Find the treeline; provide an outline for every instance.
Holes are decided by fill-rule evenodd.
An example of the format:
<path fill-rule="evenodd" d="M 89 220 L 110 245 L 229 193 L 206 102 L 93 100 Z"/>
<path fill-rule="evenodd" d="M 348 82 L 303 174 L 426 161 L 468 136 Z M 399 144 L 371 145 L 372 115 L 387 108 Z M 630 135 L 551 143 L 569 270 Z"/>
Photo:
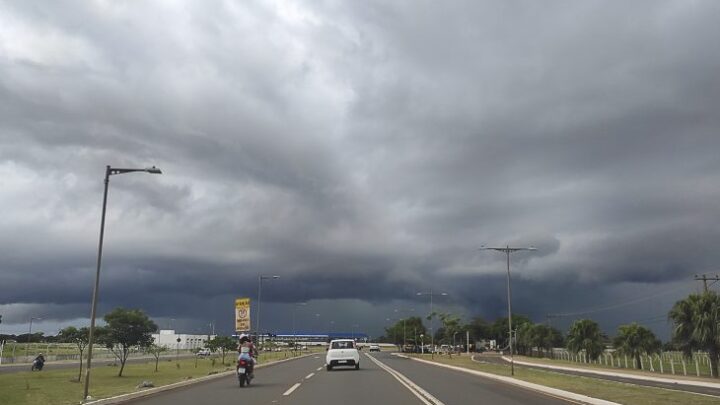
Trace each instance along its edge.
<path fill-rule="evenodd" d="M 720 296 L 711 290 L 700 294 L 692 294 L 676 303 L 668 313 L 668 320 L 673 323 L 672 340 L 664 345 L 649 328 L 635 323 L 620 325 L 612 338 L 601 331 L 598 323 L 590 319 L 575 320 L 566 333 L 542 323 L 533 323 L 528 317 L 521 315 L 512 315 L 514 349 L 518 354 L 527 355 L 553 356 L 553 348 L 564 348 L 576 355 L 580 353 L 588 360 L 595 361 L 608 349 L 612 349 L 619 354 L 631 357 L 636 368 L 641 368 L 641 356 L 657 354 L 662 350 L 676 350 L 691 358 L 694 352 L 705 352 L 708 356 L 712 375 L 718 379 L 720 352 Z M 424 319 L 413 317 L 399 320 L 393 325 L 385 329 L 385 335 L 381 339 L 398 345 L 407 344 L 429 344 L 430 340 L 423 322 L 432 319 L 438 327 L 433 335 L 435 345 L 464 345 L 466 333 L 470 334 L 471 342 L 487 342 L 494 340 L 501 349 L 507 350 L 509 345 L 508 319 L 504 317 L 489 322 L 479 317 L 474 318 L 464 325 L 459 318 L 450 314 L 434 313 Z"/>

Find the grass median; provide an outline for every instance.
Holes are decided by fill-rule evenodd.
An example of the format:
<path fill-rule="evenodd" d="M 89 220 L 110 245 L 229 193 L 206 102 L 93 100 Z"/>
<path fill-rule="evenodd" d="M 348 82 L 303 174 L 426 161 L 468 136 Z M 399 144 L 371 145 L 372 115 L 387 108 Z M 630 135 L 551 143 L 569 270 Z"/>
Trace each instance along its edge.
<path fill-rule="evenodd" d="M 682 404 L 705 405 L 718 405 L 718 398 L 704 395 L 687 393 L 659 388 L 646 387 L 582 376 L 575 376 L 549 371 L 528 368 L 516 365 L 514 378 L 521 380 L 609 401 L 630 405 L 671 405 Z M 502 365 L 476 362 L 465 356 L 455 356 L 451 358 L 436 355 L 432 360 L 430 355 L 412 355 L 410 356 L 446 364 L 499 375 L 510 377 L 510 365 Z"/>
<path fill-rule="evenodd" d="M 165 359 L 161 360 L 156 373 L 154 359 L 141 363 L 127 363 L 122 377 L 118 377 L 118 366 L 98 366 L 93 368 L 90 387 L 90 395 L 97 399 L 138 391 L 137 386 L 144 381 L 150 381 L 157 387 L 233 369 L 235 354 L 230 352 L 226 357 L 224 366 L 219 357 L 207 358 L 171 360 Z M 47 369 L 40 372 L 22 372 L 2 374 L 0 378 L 0 404 L 25 405 L 58 405 L 79 404 L 82 396 L 83 386 L 77 382 L 78 368 L 69 368 L 56 370 Z M 261 353 L 259 363 L 267 363 L 294 357 L 290 351 Z M 309 352 L 297 352 L 298 356 Z"/>

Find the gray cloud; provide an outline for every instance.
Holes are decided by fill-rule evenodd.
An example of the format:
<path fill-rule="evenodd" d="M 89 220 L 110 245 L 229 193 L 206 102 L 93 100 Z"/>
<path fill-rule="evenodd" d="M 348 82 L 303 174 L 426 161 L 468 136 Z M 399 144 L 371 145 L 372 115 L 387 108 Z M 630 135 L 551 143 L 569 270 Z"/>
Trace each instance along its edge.
<path fill-rule="evenodd" d="M 718 55 L 711 51 L 720 5 L 707 1 L 542 3 L 504 1 L 400 4 L 311 2 L 295 4 L 188 2 L 182 7 L 150 3 L 22 2 L 0 2 L 0 266 L 0 311 L 19 324 L 41 305 L 58 322 L 83 319 L 94 272 L 104 166 L 161 166 L 163 176 L 131 174 L 111 178 L 101 306 L 141 306 L 160 319 L 179 318 L 188 329 L 205 327 L 208 318 L 224 319 L 235 295 L 255 296 L 258 274 L 280 274 L 283 280 L 268 290 L 268 327 L 284 327 L 290 303 L 308 300 L 320 308 L 334 301 L 337 313 L 350 311 L 371 330 L 379 331 L 385 316 L 362 313 L 390 311 L 397 305 L 416 306 L 415 292 L 434 286 L 452 293 L 447 309 L 493 318 L 504 314 L 503 257 L 476 249 L 482 244 L 534 244 L 540 251 L 512 257 L 518 311 L 542 320 L 546 313 L 567 313 L 623 300 L 628 287 L 650 296 L 685 283 L 691 290 L 693 274 L 711 271 L 720 258 L 715 248 L 720 165 Z M 606 329 L 655 309 L 639 305 L 596 313 Z M 679 288 L 661 301 L 667 306 L 690 290 Z"/>

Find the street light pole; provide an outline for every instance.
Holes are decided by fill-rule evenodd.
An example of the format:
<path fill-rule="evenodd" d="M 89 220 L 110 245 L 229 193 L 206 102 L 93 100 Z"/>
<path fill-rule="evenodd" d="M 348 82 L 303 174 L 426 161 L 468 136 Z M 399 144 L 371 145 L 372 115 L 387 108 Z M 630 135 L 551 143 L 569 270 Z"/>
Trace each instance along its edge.
<path fill-rule="evenodd" d="M 304 303 L 299 303 L 294 305 L 293 308 L 292 329 L 293 327 L 293 350 L 295 351 L 297 346 L 296 339 L 296 311 L 299 306 L 305 306 L 308 304 L 303 302 Z"/>
<path fill-rule="evenodd" d="M 106 210 L 109 181 L 110 176 L 134 172 L 144 172 L 152 174 L 162 174 L 161 170 L 155 167 L 141 169 L 113 168 L 107 165 L 104 181 L 103 206 L 102 205 L 101 225 L 98 248 L 97 264 L 92 299 L 90 319 L 90 325 L 88 337 L 88 352 L 83 395 L 83 401 L 87 400 L 90 380 L 92 352 L 94 340 L 94 335 L 96 312 L 98 296 L 99 282 L 102 260 L 102 256 L 104 233 Z"/>
<path fill-rule="evenodd" d="M 434 359 L 434 343 L 433 322 L 434 315 L 433 310 L 433 295 L 438 295 L 445 296 L 449 295 L 445 292 L 439 293 L 433 293 L 432 287 L 428 292 L 419 292 L 415 295 L 420 296 L 425 295 L 429 295 L 430 299 L 430 326 L 431 348 L 431 355 Z"/>
<path fill-rule="evenodd" d="M 30 341 L 32 333 L 32 326 L 33 320 L 40 320 L 43 318 L 39 317 L 30 317 L 29 323 L 29 327 L 28 338 L 26 348 L 26 357 L 30 356 L 29 355 L 29 351 Z"/>
<path fill-rule="evenodd" d="M 261 298 L 262 280 L 273 279 L 278 279 L 281 277 L 277 275 L 270 276 L 258 275 L 258 294 L 257 315 L 256 313 L 257 319 L 257 332 L 258 336 L 257 341 L 260 346 L 262 338 L 262 333 L 260 327 L 260 316 Z"/>
<path fill-rule="evenodd" d="M 403 324 L 403 344 L 401 352 L 404 352 L 405 347 L 407 343 L 406 342 L 406 329 L 405 324 L 406 326 L 406 320 L 407 316 L 405 316 L 402 318 Z M 395 312 L 406 312 L 405 310 L 397 309 L 395 309 Z M 412 308 L 408 311 L 414 311 L 414 308 Z"/>
<path fill-rule="evenodd" d="M 511 362 L 511 375 L 514 375 L 513 339 L 511 301 L 511 289 L 510 266 L 510 254 L 519 251 L 536 251 L 536 247 L 511 247 L 507 244 L 506 247 L 485 247 L 483 244 L 479 250 L 491 250 L 503 252 L 506 254 L 507 271 L 507 296 L 508 306 L 509 346 Z"/>

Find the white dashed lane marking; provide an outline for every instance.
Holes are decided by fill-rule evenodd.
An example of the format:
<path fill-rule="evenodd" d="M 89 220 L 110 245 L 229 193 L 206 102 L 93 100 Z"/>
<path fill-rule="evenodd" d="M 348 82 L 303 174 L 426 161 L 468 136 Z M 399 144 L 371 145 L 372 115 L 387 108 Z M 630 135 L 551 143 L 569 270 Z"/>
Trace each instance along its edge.
<path fill-rule="evenodd" d="M 311 373 L 304 378 L 306 379 L 310 379 L 313 375 L 314 377 L 314 373 Z"/>
<path fill-rule="evenodd" d="M 284 391 L 283 396 L 288 396 L 301 385 L 301 383 L 297 383 L 294 385 L 285 392 Z"/>

